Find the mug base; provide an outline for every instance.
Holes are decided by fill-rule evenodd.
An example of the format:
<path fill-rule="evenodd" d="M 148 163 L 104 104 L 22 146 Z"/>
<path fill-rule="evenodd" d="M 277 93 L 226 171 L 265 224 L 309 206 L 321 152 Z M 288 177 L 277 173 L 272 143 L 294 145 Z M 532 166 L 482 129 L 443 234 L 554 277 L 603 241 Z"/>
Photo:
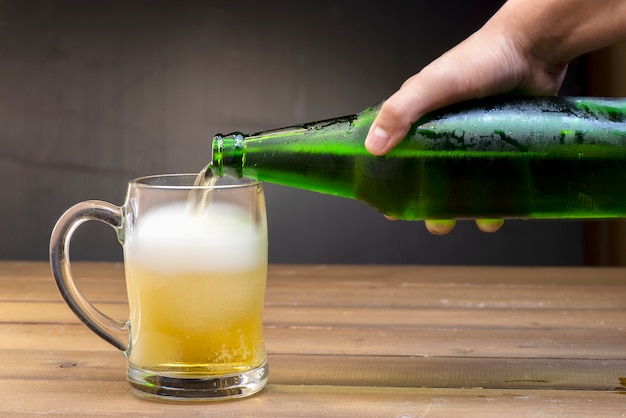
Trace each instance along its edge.
<path fill-rule="evenodd" d="M 127 369 L 127 378 L 136 396 L 153 400 L 187 402 L 218 401 L 247 397 L 261 390 L 267 382 L 269 371 L 267 360 L 258 367 L 244 372 L 224 375 L 198 378 L 167 376 L 137 368 L 129 365 Z"/>

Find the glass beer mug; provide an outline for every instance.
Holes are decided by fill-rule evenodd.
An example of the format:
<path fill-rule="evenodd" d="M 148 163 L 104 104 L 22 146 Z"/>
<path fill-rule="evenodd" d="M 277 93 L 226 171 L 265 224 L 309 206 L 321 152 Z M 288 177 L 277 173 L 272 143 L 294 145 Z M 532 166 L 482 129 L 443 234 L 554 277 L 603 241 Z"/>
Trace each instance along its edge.
<path fill-rule="evenodd" d="M 84 201 L 70 208 L 59 220 L 52 234 L 50 246 L 51 267 L 62 296 L 81 321 L 102 338 L 123 352 L 127 359 L 127 378 L 136 394 L 150 398 L 178 400 L 217 400 L 248 396 L 262 389 L 269 377 L 263 336 L 262 319 L 267 269 L 267 227 L 263 189 L 258 181 L 219 178 L 212 185 L 194 186 L 195 174 L 142 177 L 130 182 L 125 203 L 120 207 L 101 201 Z M 73 281 L 69 258 L 71 236 L 79 225 L 88 220 L 102 221 L 115 229 L 123 248 L 130 317 L 127 321 L 116 320 L 101 312 L 82 296 Z"/>

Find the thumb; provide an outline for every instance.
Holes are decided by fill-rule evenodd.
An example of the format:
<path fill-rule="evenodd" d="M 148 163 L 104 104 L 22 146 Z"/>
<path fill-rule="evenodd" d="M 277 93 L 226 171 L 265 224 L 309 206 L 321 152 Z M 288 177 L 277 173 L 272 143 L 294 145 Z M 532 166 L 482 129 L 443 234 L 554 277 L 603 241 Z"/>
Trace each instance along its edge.
<path fill-rule="evenodd" d="M 415 109 L 405 106 L 392 95 L 388 100 L 384 102 L 377 116 L 371 126 L 365 141 L 365 146 L 368 151 L 375 155 L 383 155 L 389 151 L 403 139 L 407 135 L 412 123 L 411 111 Z"/>

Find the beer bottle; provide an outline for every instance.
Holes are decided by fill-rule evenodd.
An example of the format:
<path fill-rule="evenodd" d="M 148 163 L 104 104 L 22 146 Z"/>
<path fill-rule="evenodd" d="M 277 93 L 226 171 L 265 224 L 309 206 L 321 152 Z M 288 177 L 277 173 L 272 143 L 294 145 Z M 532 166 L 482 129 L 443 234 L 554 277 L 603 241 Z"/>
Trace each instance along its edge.
<path fill-rule="evenodd" d="M 244 177 L 363 201 L 385 214 L 399 219 L 526 218 L 560 219 L 565 218 L 613 218 L 626 216 L 626 99 L 574 97 L 531 97 L 497 96 L 447 107 L 427 115 L 414 124 L 402 142 L 385 156 L 374 156 L 365 151 L 364 140 L 381 105 L 367 109 L 359 114 L 248 135 L 237 133 L 214 136 L 212 170 L 218 176 Z"/>

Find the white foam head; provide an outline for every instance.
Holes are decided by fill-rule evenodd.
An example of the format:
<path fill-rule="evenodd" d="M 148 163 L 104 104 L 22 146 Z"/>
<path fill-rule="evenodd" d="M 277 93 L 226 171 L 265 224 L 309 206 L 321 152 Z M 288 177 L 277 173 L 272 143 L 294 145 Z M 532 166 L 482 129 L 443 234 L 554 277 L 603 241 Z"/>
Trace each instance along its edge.
<path fill-rule="evenodd" d="M 267 256 L 267 234 L 264 226 L 254 224 L 247 213 L 235 205 L 213 202 L 200 214 L 190 213 L 186 204 L 174 204 L 153 209 L 139 219 L 133 231 L 126 237 L 125 248 L 126 257 L 135 264 L 163 273 L 185 273 L 211 271 L 235 271 L 248 270 L 266 262 Z"/>

